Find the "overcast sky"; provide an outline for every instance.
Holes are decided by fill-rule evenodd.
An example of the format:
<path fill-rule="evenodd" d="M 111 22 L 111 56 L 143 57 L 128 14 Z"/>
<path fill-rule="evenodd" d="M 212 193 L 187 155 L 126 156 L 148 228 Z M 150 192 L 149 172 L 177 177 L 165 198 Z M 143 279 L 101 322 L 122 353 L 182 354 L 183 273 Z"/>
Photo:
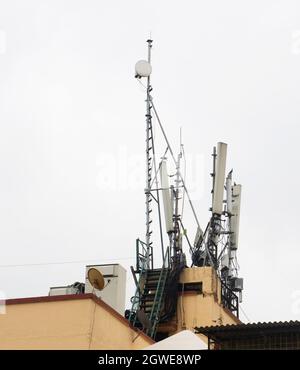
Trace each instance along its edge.
<path fill-rule="evenodd" d="M 0 289 L 8 298 L 47 295 L 50 286 L 63 285 L 85 280 L 85 264 L 119 262 L 127 268 L 135 262 L 135 238 L 144 236 L 144 181 L 145 109 L 143 89 L 134 78 L 134 62 L 146 57 L 146 40 L 151 32 L 153 40 L 153 94 L 158 110 L 173 147 L 178 148 L 179 127 L 183 128 L 183 140 L 190 163 L 187 179 L 201 224 L 204 229 L 209 217 L 211 181 L 211 149 L 219 140 L 228 143 L 228 170 L 234 168 L 234 180 L 243 185 L 239 251 L 240 275 L 244 277 L 244 301 L 242 306 L 251 321 L 293 320 L 300 319 L 300 298 L 299 193 L 300 185 L 299 162 L 300 78 L 300 5 L 298 0 L 204 1 L 108 1 L 0 0 Z M 186 210 L 186 226 L 192 240 L 197 228 Z M 128 270 L 127 277 L 127 296 L 133 295 L 133 282 Z M 157 256 L 161 253 L 158 244 L 155 251 Z M 159 153 L 165 148 L 159 145 Z"/>

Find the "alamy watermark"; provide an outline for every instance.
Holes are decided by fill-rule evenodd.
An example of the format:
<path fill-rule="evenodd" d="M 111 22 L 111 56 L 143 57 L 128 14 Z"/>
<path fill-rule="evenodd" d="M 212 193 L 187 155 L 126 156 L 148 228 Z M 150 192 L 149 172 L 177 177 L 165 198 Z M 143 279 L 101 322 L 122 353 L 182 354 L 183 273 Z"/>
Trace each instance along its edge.
<path fill-rule="evenodd" d="M 298 30 L 293 30 L 291 36 L 291 53 L 296 55 L 300 55 L 300 29 L 296 29 Z"/>
<path fill-rule="evenodd" d="M 138 155 L 130 153 L 127 146 L 119 147 L 117 151 L 113 153 L 105 152 L 99 154 L 96 161 L 97 171 L 97 185 L 99 189 L 106 191 L 144 191 L 146 183 L 146 162 L 145 155 Z M 203 155 L 187 153 L 184 162 L 182 158 L 181 174 L 184 179 L 190 195 L 191 199 L 197 200 L 201 199 L 204 193 L 205 172 Z M 176 169 L 173 161 L 170 155 L 168 157 L 168 164 L 169 184 L 174 184 Z M 158 183 L 159 177 L 158 169 L 161 158 L 156 158 L 156 170 L 152 161 L 152 189 L 156 189 L 155 176 L 157 172 Z"/>

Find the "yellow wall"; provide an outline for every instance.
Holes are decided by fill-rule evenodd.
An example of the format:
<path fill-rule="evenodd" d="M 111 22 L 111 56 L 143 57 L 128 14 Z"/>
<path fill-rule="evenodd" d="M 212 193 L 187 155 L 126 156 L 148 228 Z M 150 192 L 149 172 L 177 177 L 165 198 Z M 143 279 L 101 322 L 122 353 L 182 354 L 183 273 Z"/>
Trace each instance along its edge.
<path fill-rule="evenodd" d="M 180 283 L 193 283 L 202 282 L 203 294 L 191 293 L 187 292 L 184 294 L 179 296 L 177 307 L 177 330 L 189 329 L 193 330 L 194 327 L 199 326 L 207 326 L 233 324 L 240 322 L 235 316 L 222 307 L 221 302 L 221 284 L 219 278 L 217 277 L 214 269 L 210 267 L 195 267 L 184 269 L 180 277 Z"/>
<path fill-rule="evenodd" d="M 89 298 L 87 299 L 78 299 L 44 302 L 8 304 L 6 308 L 6 314 L 0 316 L 0 349 L 141 349 L 153 343 L 151 339 L 129 327 L 125 320 L 119 317 L 117 313 L 112 313 L 111 309 L 106 309 L 104 305 L 100 305 L 94 300 Z"/>
<path fill-rule="evenodd" d="M 143 334 L 129 327 L 128 322 L 115 311 L 103 302 L 90 295 L 85 295 L 81 297 L 72 296 L 66 296 L 58 298 L 44 297 L 36 299 L 12 300 L 6 307 L 6 314 L 0 316 L 0 349 L 142 349 L 153 343 L 151 339 Z M 198 326 L 208 326 L 232 324 L 241 322 L 221 305 L 221 288 L 219 280 L 211 267 L 194 267 L 184 269 L 180 278 L 180 283 L 202 283 L 203 293 L 186 292 L 178 296 L 177 313 L 172 322 L 158 326 L 160 331 L 168 332 L 170 336 L 179 331 L 187 329 L 193 330 Z"/>
<path fill-rule="evenodd" d="M 185 268 L 182 272 L 180 278 L 180 283 L 202 283 L 203 294 L 199 294 L 195 292 L 186 292 L 178 295 L 177 308 L 177 312 L 172 322 L 165 324 L 159 325 L 159 331 L 168 333 L 171 335 L 182 330 L 188 329 L 193 331 L 195 327 L 206 326 L 223 325 L 241 323 L 230 311 L 222 307 L 221 300 L 221 283 L 213 268 L 209 267 L 193 267 L 191 268 Z"/>

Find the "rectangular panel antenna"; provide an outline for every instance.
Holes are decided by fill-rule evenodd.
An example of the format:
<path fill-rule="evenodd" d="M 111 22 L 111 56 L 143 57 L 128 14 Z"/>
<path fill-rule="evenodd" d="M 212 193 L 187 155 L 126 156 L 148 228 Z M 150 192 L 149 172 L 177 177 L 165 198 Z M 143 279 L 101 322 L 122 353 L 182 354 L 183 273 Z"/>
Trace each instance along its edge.
<path fill-rule="evenodd" d="M 167 171 L 166 161 L 162 160 L 160 169 L 160 173 L 162 192 L 165 220 L 167 233 L 168 233 L 173 230 L 173 211 L 170 193 L 168 176 Z"/>
<path fill-rule="evenodd" d="M 224 184 L 225 178 L 226 162 L 227 148 L 227 144 L 220 142 L 217 145 L 217 150 L 216 167 L 214 177 L 213 203 L 212 208 L 212 212 L 215 214 L 221 215 L 223 211 L 223 204 Z"/>
<path fill-rule="evenodd" d="M 241 185 L 233 185 L 232 188 L 232 214 L 230 222 L 231 224 L 231 230 L 232 232 L 231 237 L 231 249 L 237 249 L 238 247 L 239 226 L 240 214 L 241 194 Z"/>

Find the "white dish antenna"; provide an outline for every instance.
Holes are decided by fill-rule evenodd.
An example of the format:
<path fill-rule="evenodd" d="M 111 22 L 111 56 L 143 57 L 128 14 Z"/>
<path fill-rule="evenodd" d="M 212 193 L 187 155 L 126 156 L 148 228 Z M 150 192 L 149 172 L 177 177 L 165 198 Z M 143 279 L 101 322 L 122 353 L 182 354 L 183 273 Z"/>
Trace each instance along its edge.
<path fill-rule="evenodd" d="M 238 247 L 239 226 L 240 216 L 241 193 L 241 189 L 242 189 L 241 185 L 233 185 L 232 188 L 232 214 L 230 222 L 231 224 L 231 241 L 230 246 L 231 244 L 231 249 L 237 249 Z"/>
<path fill-rule="evenodd" d="M 224 186 L 225 176 L 226 164 L 227 148 L 227 144 L 220 142 L 217 145 L 217 151 L 216 164 L 214 182 L 213 204 L 212 209 L 213 213 L 216 214 L 221 215 L 223 211 L 223 202 Z"/>
<path fill-rule="evenodd" d="M 167 171 L 166 161 L 164 158 L 161 163 L 160 172 L 161 184 L 162 190 L 163 188 L 162 193 L 164 209 L 166 228 L 167 233 L 174 230 L 173 229 L 173 212 L 171 199 L 169 187 L 169 183 Z"/>
<path fill-rule="evenodd" d="M 141 60 L 137 62 L 135 66 L 135 77 L 140 78 L 145 77 L 149 77 L 152 71 L 152 67 L 150 63 L 149 62 L 144 60 Z"/>

